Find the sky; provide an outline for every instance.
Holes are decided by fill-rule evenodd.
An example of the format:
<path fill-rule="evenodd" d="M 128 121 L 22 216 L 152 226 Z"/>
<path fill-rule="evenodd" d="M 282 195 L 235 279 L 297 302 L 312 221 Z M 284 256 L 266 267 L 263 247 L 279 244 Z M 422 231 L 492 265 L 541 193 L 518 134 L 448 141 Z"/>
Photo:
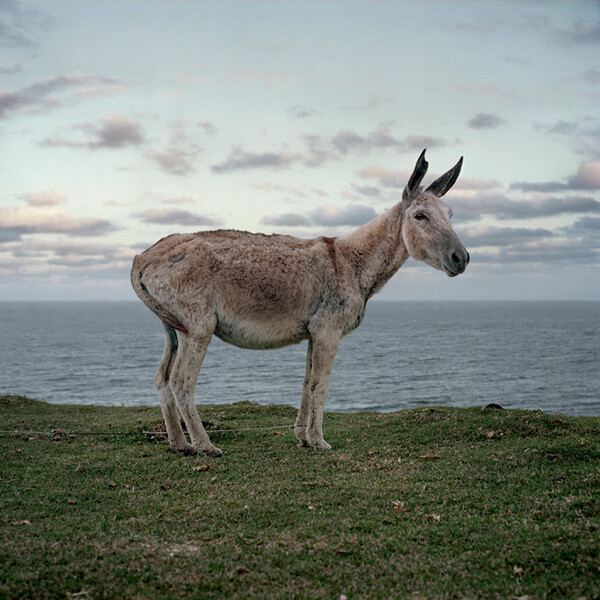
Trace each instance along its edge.
<path fill-rule="evenodd" d="M 387 300 L 600 300 L 600 2 L 417 1 L 197 2 L 159 1 L 58 1 L 0 0 L 0 300 L 135 300 L 128 278 L 133 256 L 168 234 L 222 228 L 310 237 L 343 235 L 396 204 L 421 151 L 426 147 L 430 170 L 424 185 L 465 157 L 461 177 L 443 200 L 454 210 L 453 227 L 471 254 L 471 263 L 463 276 L 452 278 L 410 258 L 377 297 Z"/>

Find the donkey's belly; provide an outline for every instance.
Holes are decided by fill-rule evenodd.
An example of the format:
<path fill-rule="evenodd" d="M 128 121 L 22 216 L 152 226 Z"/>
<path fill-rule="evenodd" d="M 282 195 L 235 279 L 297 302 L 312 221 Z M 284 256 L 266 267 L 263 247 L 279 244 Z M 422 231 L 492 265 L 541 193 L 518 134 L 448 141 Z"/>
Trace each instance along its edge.
<path fill-rule="evenodd" d="M 267 323 L 258 321 L 244 320 L 232 323 L 219 319 L 214 334 L 222 340 L 226 342 L 241 348 L 262 350 L 263 349 L 274 349 L 301 342 L 310 336 L 304 324 L 283 319 Z"/>

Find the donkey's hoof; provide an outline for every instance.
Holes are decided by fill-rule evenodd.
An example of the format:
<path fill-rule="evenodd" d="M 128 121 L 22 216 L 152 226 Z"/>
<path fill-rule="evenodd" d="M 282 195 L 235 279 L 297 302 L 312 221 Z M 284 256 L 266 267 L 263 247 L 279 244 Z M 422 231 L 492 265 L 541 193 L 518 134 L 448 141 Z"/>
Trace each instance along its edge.
<path fill-rule="evenodd" d="M 310 442 L 310 446 L 318 450 L 323 450 L 328 451 L 332 450 L 332 446 L 329 444 L 324 440 L 320 440 L 318 441 Z"/>
<path fill-rule="evenodd" d="M 171 445 L 171 449 L 176 452 L 181 453 L 185 455 L 192 455 L 197 454 L 197 450 L 189 443 L 184 443 L 186 444 Z"/>
<path fill-rule="evenodd" d="M 307 438 L 306 433 L 306 426 L 300 426 L 296 425 L 294 428 L 294 433 L 299 442 L 299 447 L 307 447 L 310 445 Z"/>
<path fill-rule="evenodd" d="M 224 456 L 223 451 L 216 447 L 212 446 L 211 448 L 205 449 L 200 450 L 199 453 L 212 458 L 221 458 Z"/>

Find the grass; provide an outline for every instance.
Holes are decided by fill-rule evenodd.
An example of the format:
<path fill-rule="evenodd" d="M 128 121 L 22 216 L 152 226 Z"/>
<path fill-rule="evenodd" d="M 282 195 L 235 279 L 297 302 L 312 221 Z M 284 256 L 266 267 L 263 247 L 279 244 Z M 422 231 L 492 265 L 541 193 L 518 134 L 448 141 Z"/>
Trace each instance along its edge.
<path fill-rule="evenodd" d="M 223 459 L 178 456 L 164 443 L 135 433 L 161 426 L 160 409 L 52 405 L 17 396 L 0 396 L 0 429 L 43 432 L 55 430 L 55 435 L 0 434 L 0 598 L 176 598 L 369 598 L 600 598 L 600 418 L 572 418 L 529 411 L 427 408 L 392 413 L 326 414 L 326 434 L 336 451 L 322 452 L 298 448 L 292 431 L 284 429 L 213 433 L 212 440 L 227 452 Z M 294 409 L 239 403 L 234 405 L 201 407 L 208 430 L 293 424 Z M 129 436 L 70 435 L 69 432 L 131 432 Z"/>

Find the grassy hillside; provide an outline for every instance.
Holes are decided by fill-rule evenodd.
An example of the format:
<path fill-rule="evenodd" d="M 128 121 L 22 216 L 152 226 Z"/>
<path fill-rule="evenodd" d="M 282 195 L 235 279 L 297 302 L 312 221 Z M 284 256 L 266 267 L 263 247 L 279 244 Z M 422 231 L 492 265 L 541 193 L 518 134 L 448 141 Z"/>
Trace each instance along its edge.
<path fill-rule="evenodd" d="M 325 414 L 326 439 L 335 447 L 331 453 L 298 448 L 292 431 L 285 428 L 213 433 L 213 441 L 227 453 L 223 459 L 180 456 L 170 451 L 167 444 L 140 432 L 161 429 L 160 409 L 49 405 L 22 397 L 0 396 L 0 430 L 55 434 L 0 434 L 0 598 L 331 598 L 569 598 L 600 598 L 600 418 L 571 418 L 528 411 L 439 408 L 416 409 L 390 414 Z M 266 407 L 243 403 L 201 408 L 207 429 L 237 429 L 292 424 L 296 413 L 289 407 Z"/>

